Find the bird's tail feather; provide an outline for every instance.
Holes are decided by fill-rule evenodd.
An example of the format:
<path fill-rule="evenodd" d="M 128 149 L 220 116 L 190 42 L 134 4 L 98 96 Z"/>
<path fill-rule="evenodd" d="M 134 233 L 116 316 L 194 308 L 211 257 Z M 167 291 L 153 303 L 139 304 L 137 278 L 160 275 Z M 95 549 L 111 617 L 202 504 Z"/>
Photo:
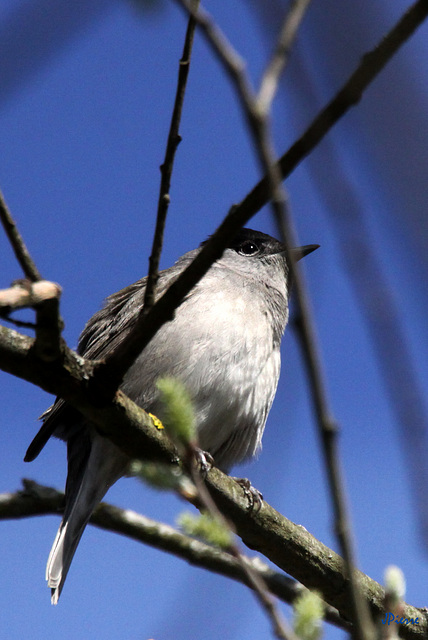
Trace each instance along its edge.
<path fill-rule="evenodd" d="M 51 598 L 52 604 L 57 604 L 60 595 L 75 552 L 84 530 L 96 506 L 100 502 L 111 485 L 125 472 L 128 459 L 113 445 L 109 442 L 96 436 L 93 441 L 85 471 L 80 481 L 80 488 L 72 490 L 72 504 L 67 504 L 64 516 L 49 555 L 46 570 L 46 579 L 51 590 Z"/>

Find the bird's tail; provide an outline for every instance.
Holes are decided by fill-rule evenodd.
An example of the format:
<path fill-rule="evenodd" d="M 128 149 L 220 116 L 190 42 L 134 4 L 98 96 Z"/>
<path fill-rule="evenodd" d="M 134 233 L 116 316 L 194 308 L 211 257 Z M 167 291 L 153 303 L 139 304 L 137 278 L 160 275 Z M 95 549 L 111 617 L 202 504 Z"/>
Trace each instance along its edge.
<path fill-rule="evenodd" d="M 49 555 L 46 570 L 46 579 L 51 590 L 51 598 L 52 604 L 57 604 L 60 595 L 75 552 L 84 530 L 96 506 L 100 502 L 111 485 L 125 473 L 128 460 L 113 444 L 95 435 L 85 469 L 79 480 L 81 486 L 75 487 L 69 487 L 69 501 L 66 505 L 64 516 Z"/>

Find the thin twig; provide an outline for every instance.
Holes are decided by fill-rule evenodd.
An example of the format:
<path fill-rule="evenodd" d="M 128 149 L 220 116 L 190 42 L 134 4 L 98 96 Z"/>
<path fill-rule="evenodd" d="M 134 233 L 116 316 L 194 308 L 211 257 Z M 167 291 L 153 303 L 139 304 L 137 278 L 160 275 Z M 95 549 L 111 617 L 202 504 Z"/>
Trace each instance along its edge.
<path fill-rule="evenodd" d="M 61 335 L 63 323 L 59 313 L 59 297 L 62 289 L 57 285 L 53 285 L 56 289 L 56 294 L 46 299 L 37 300 L 37 294 L 32 304 L 36 312 L 36 321 L 35 326 L 36 338 L 34 351 L 42 361 L 53 361 L 59 358 L 63 347 Z M 43 279 L 31 257 L 22 237 L 0 191 L 0 219 L 14 251 L 16 257 L 27 278 L 32 282 L 37 283 Z M 21 283 L 22 290 L 30 287 L 26 287 L 25 283 Z"/>
<path fill-rule="evenodd" d="M 298 640 L 296 636 L 286 621 L 280 614 L 271 595 L 268 590 L 266 584 L 260 574 L 254 570 L 251 564 L 248 560 L 240 551 L 238 547 L 235 543 L 231 542 L 228 547 L 228 551 L 236 560 L 246 575 L 248 583 L 254 591 L 258 600 L 271 622 L 275 636 L 283 640 Z M 236 535 L 236 530 L 233 525 L 218 508 L 206 487 L 202 479 L 200 469 L 196 460 L 190 450 L 190 462 L 187 466 L 190 471 L 191 478 L 198 492 L 198 497 L 201 502 L 203 508 L 226 529 Z"/>
<path fill-rule="evenodd" d="M 182 55 L 179 64 L 179 69 L 175 99 L 167 142 L 164 161 L 161 167 L 161 180 L 156 223 L 151 255 L 149 259 L 149 269 L 144 300 L 144 307 L 146 312 L 154 305 L 156 285 L 159 275 L 159 265 L 163 242 L 163 237 L 166 219 L 170 201 L 169 193 L 176 150 L 181 140 L 179 133 L 183 103 L 186 89 L 196 23 L 191 15 L 188 21 Z M 199 0 L 195 0 L 195 7 L 199 7 Z"/>
<path fill-rule="evenodd" d="M 30 255 L 28 250 L 12 216 L 5 202 L 3 195 L 0 190 L 0 219 L 6 234 L 9 240 L 16 257 L 26 277 L 35 282 L 42 279 L 42 277 Z"/>
<path fill-rule="evenodd" d="M 261 111 L 265 113 L 269 112 L 274 97 L 277 91 L 279 79 L 288 61 L 292 46 L 301 23 L 311 0 L 294 0 L 286 18 L 283 22 L 280 34 L 277 41 L 272 57 L 263 74 L 261 81 L 257 99 Z"/>

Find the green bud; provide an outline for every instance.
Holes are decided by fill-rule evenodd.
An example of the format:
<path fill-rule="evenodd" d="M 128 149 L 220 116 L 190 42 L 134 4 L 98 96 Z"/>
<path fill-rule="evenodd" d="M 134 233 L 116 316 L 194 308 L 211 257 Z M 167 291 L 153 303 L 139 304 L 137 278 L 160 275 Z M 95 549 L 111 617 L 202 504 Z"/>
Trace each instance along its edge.
<path fill-rule="evenodd" d="M 190 397 L 184 385 L 178 379 L 170 377 L 158 378 L 157 387 L 160 391 L 161 401 L 164 405 L 160 416 L 163 424 L 170 437 L 176 442 L 186 445 L 190 442 L 194 441 L 196 437 L 195 418 L 193 407 Z"/>
<path fill-rule="evenodd" d="M 324 612 L 324 604 L 318 593 L 314 591 L 305 590 L 297 597 L 293 604 L 294 616 L 294 629 L 296 634 L 303 640 L 317 640 L 321 637 L 322 629 L 322 623 Z"/>
<path fill-rule="evenodd" d="M 198 516 L 186 511 L 181 514 L 177 519 L 178 526 L 188 535 L 199 538 L 210 544 L 219 548 L 228 548 L 232 543 L 232 532 L 217 520 L 207 513 L 203 513 Z"/>
<path fill-rule="evenodd" d="M 159 463 L 161 462 L 144 462 L 137 460 L 131 463 L 130 474 L 138 477 L 157 489 L 172 490 L 176 490 L 180 489 L 185 477 L 178 465 Z"/>
<path fill-rule="evenodd" d="M 406 590 L 406 583 L 404 575 L 401 569 L 394 565 L 389 565 L 385 570 L 384 576 L 385 586 L 386 591 L 389 596 L 393 598 L 393 600 L 398 601 L 404 598 Z"/>

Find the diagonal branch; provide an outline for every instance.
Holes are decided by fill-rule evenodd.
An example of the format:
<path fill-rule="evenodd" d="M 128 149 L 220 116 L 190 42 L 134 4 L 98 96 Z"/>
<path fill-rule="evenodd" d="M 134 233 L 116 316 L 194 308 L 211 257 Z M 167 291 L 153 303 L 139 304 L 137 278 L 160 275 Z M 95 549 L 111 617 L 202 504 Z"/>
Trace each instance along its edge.
<path fill-rule="evenodd" d="M 28 280 L 18 281 L 15 286 L 15 295 L 20 288 L 22 296 L 27 290 L 29 299 L 36 312 L 36 339 L 34 348 L 41 360 L 52 361 L 60 358 L 63 345 L 61 334 L 63 327 L 63 323 L 59 313 L 59 298 L 61 294 L 61 287 L 50 282 L 50 292 L 54 291 L 53 295 L 42 296 L 38 301 L 35 292 L 36 288 L 40 292 L 43 288 L 40 282 L 42 278 L 28 251 L 23 239 L 11 214 L 8 209 L 3 196 L 0 191 L 0 219 L 17 258 Z M 37 287 L 30 283 L 37 283 Z"/>
<path fill-rule="evenodd" d="M 277 90 L 280 77 L 287 63 L 297 32 L 311 1 L 312 0 L 294 0 L 286 18 L 283 23 L 277 43 L 272 57 L 263 74 L 257 99 L 260 108 L 263 113 L 268 113 Z"/>
<path fill-rule="evenodd" d="M 26 277 L 33 282 L 43 279 L 41 275 L 32 259 L 21 235 L 8 209 L 2 193 L 0 191 L 0 219 L 17 259 Z"/>
<path fill-rule="evenodd" d="M 124 374 L 162 325 L 173 317 L 174 310 L 215 261 L 220 258 L 228 242 L 269 200 L 268 178 L 264 177 L 240 203 L 232 208 L 198 255 L 163 296 L 159 299 L 148 313 L 142 312 L 135 328 L 117 350 L 97 370 L 100 386 L 105 388 L 107 393 L 114 393 Z M 425 19 L 428 13 L 428 5 L 425 0 L 418 0 L 401 19 L 377 47 L 363 58 L 360 65 L 337 95 L 317 117 L 304 134 L 279 160 L 279 167 L 282 178 L 286 178 L 294 169 L 314 148 L 333 126 L 361 97 L 364 91 L 395 53 Z"/>
<path fill-rule="evenodd" d="M 281 157 L 278 164 L 283 179 L 287 178 L 294 170 L 313 150 L 341 118 L 354 106 L 360 101 L 365 91 L 396 53 L 422 24 L 428 15 L 428 3 L 424 0 L 418 0 L 398 21 L 394 26 L 375 48 L 363 56 L 359 65 L 336 95 L 316 117 L 303 134 Z M 235 211 L 235 216 L 247 220 L 269 202 L 268 180 L 265 176 L 245 197 L 239 204 Z"/>

